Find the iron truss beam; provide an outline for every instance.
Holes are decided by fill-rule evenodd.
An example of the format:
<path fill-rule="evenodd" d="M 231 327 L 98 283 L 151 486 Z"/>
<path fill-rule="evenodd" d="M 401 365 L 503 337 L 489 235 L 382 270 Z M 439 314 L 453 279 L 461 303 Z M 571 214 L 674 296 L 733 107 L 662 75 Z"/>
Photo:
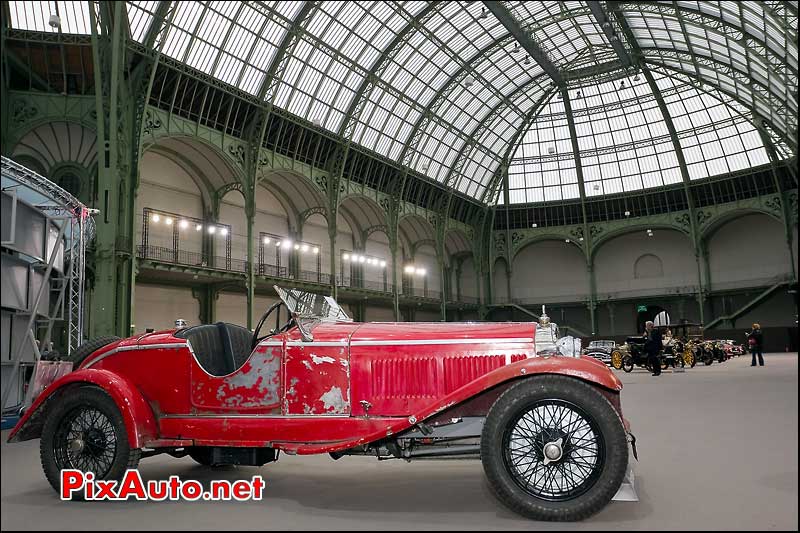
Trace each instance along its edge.
<path fill-rule="evenodd" d="M 587 1 L 587 4 L 591 11 L 595 19 L 613 48 L 623 68 L 627 68 L 633 65 L 634 62 L 623 45 L 621 41 L 615 32 L 611 21 L 605 12 L 599 1 Z"/>
<path fill-rule="evenodd" d="M 485 5 L 528 53 L 534 59 L 559 87 L 564 85 L 564 80 L 555 64 L 550 60 L 546 53 L 536 41 L 524 30 L 520 24 L 512 14 L 501 2 L 495 1 L 483 1 Z"/>

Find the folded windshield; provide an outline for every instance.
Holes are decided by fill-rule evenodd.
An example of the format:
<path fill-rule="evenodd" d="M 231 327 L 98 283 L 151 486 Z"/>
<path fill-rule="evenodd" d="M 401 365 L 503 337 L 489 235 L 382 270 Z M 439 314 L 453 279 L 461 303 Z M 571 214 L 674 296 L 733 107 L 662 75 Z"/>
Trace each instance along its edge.
<path fill-rule="evenodd" d="M 352 321 L 332 297 L 293 289 L 288 290 L 280 288 L 276 285 L 274 288 L 279 296 L 286 305 L 290 313 L 296 314 L 299 318 L 314 319 L 325 321 Z"/>

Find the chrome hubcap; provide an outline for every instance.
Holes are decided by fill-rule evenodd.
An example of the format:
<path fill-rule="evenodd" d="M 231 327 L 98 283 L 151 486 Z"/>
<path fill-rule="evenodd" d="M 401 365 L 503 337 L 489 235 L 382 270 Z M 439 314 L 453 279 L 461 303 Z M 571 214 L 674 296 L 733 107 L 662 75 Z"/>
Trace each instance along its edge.
<path fill-rule="evenodd" d="M 544 453 L 544 464 L 546 465 L 552 462 L 555 462 L 561 459 L 563 453 L 562 444 L 564 439 L 560 438 L 556 441 L 547 443 L 544 447 L 543 451 Z"/>
<path fill-rule="evenodd" d="M 79 453 L 83 450 L 85 445 L 83 440 L 81 438 L 78 438 L 71 440 L 69 444 L 70 450 L 74 453 Z"/>

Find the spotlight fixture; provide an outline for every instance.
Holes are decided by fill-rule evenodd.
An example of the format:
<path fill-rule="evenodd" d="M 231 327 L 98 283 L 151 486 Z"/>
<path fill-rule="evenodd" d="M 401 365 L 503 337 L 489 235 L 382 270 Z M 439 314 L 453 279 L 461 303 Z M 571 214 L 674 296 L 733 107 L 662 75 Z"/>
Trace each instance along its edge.
<path fill-rule="evenodd" d="M 537 223 L 533 223 L 531 227 L 533 228 L 537 228 L 538 226 L 538 224 Z"/>
<path fill-rule="evenodd" d="M 419 275 L 423 276 L 426 275 L 426 269 L 424 268 L 416 268 L 415 271 L 416 274 Z"/>
<path fill-rule="evenodd" d="M 548 150 L 548 154 L 554 154 L 555 152 L 555 148 L 553 146 L 549 146 L 547 150 Z"/>
<path fill-rule="evenodd" d="M 579 241 L 583 242 L 585 240 L 583 239 L 585 238 L 581 237 L 580 236 Z"/>
<path fill-rule="evenodd" d="M 166 217 L 165 219 L 165 223 L 167 226 L 171 226 L 173 223 L 173 219 L 170 217 Z"/>
<path fill-rule="evenodd" d="M 630 216 L 631 212 L 630 214 L 630 211 L 626 210 L 624 213 L 624 214 L 626 217 Z"/>
<path fill-rule="evenodd" d="M 569 239 L 565 239 L 565 243 L 570 243 L 570 240 Z"/>
<path fill-rule="evenodd" d="M 59 28 L 61 25 L 61 20 L 59 15 L 55 14 L 51 14 L 49 18 L 49 25 L 53 28 Z"/>
<path fill-rule="evenodd" d="M 523 61 L 523 65 L 530 65 L 530 57 L 526 56 L 524 60 Z"/>
<path fill-rule="evenodd" d="M 314 126 L 319 127 L 323 124 L 322 123 L 321 119 L 317 118 L 314 118 L 312 122 Z"/>
<path fill-rule="evenodd" d="M 179 221 L 179 226 L 181 229 L 185 229 L 188 228 L 189 224 L 190 223 L 186 220 L 184 219 Z"/>
<path fill-rule="evenodd" d="M 264 237 L 263 242 L 265 245 L 270 243 L 271 239 L 268 237 Z"/>
<path fill-rule="evenodd" d="M 350 259 L 350 254 L 345 253 L 344 255 L 343 253 L 342 259 L 345 261 L 349 261 Z"/>
<path fill-rule="evenodd" d="M 641 78 L 640 77 L 638 73 L 634 76 L 633 80 L 636 81 L 640 81 Z"/>
<path fill-rule="evenodd" d="M 386 263 L 387 264 L 385 260 L 381 260 L 380 262 L 380 266 L 383 268 L 386 267 Z"/>
<path fill-rule="evenodd" d="M 359 255 L 358 257 L 358 261 L 359 263 L 363 263 L 367 260 L 366 259 L 363 255 Z"/>
<path fill-rule="evenodd" d="M 594 184 L 593 186 L 593 190 L 598 191 L 600 190 L 600 188 L 599 184 Z"/>
<path fill-rule="evenodd" d="M 411 274 L 415 272 L 415 267 L 412 265 L 408 265 L 404 267 L 404 272 L 408 274 Z"/>
<path fill-rule="evenodd" d="M 228 233 L 228 229 L 224 227 L 220 228 L 220 233 L 222 236 L 226 236 Z"/>
<path fill-rule="evenodd" d="M 307 252 L 309 248 L 307 244 L 302 244 L 300 248 L 302 252 Z"/>
<path fill-rule="evenodd" d="M 216 233 L 216 227 L 212 226 L 209 226 L 208 229 L 208 233 L 213 235 L 214 234 Z"/>
<path fill-rule="evenodd" d="M 463 82 L 463 86 L 466 88 L 470 88 L 475 82 L 474 78 L 468 75 L 464 78 Z"/>
<path fill-rule="evenodd" d="M 292 240 L 288 239 L 287 239 L 283 241 L 282 245 L 287 248 L 289 248 L 292 246 L 293 242 Z"/>
<path fill-rule="evenodd" d="M 582 98 L 582 94 L 580 90 L 577 93 L 576 97 L 577 99 L 581 99 Z"/>
<path fill-rule="evenodd" d="M 314 247 L 313 249 L 313 253 L 316 254 L 320 253 L 319 252 L 319 248 L 318 247 Z"/>
<path fill-rule="evenodd" d="M 620 89 L 624 89 L 625 85 L 625 81 L 623 79 L 620 84 Z"/>
<path fill-rule="evenodd" d="M 153 214 L 151 218 L 152 221 L 158 223 L 160 220 L 160 216 L 157 214 Z"/>
<path fill-rule="evenodd" d="M 511 54 L 516 54 L 516 53 L 520 52 L 521 48 L 519 44 L 516 44 L 512 50 Z"/>
<path fill-rule="evenodd" d="M 429 167 L 430 166 L 426 163 L 424 163 L 421 167 L 421 168 L 423 172 L 427 172 Z"/>
<path fill-rule="evenodd" d="M 275 246 L 278 248 L 282 247 L 282 242 L 280 241 L 276 241 Z"/>
<path fill-rule="evenodd" d="M 294 244 L 294 248 L 295 250 L 299 250 L 300 249 L 300 245 L 298 244 Z"/>
<path fill-rule="evenodd" d="M 202 224 L 196 224 L 195 229 L 197 231 L 202 231 L 203 227 Z"/>
<path fill-rule="evenodd" d="M 479 21 L 480 20 L 488 18 L 488 13 L 485 7 L 483 8 L 482 9 L 481 13 L 478 17 Z"/>

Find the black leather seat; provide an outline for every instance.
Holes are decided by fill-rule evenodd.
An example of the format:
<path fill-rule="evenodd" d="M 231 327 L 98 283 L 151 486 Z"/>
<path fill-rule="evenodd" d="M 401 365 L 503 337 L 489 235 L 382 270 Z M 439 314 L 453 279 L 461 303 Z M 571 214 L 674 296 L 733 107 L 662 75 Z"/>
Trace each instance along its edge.
<path fill-rule="evenodd" d="M 217 322 L 219 323 L 195 326 L 183 329 L 175 333 L 176 337 L 186 339 L 190 343 L 200 365 L 210 374 L 216 376 L 221 376 L 229 374 L 240 368 L 247 360 L 251 352 L 250 345 L 252 338 L 252 332 L 246 328 L 232 324 Z"/>

